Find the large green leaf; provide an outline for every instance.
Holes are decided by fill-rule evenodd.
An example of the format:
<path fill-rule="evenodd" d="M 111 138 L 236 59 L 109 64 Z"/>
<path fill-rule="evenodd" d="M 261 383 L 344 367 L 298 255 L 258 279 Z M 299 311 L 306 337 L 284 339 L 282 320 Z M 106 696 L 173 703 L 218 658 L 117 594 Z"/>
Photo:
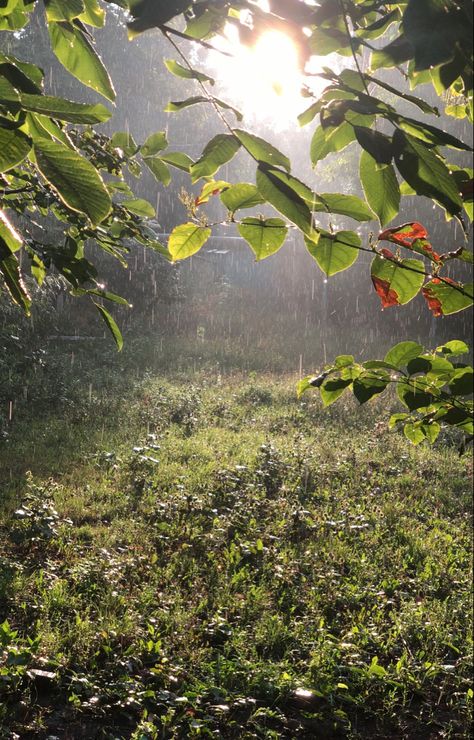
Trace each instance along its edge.
<path fill-rule="evenodd" d="M 256 180 L 258 189 L 261 194 L 274 208 L 300 228 L 302 232 L 311 238 L 314 234 L 311 213 L 306 203 L 294 189 L 282 181 L 279 175 L 281 171 L 275 169 L 261 162 L 257 169 Z"/>
<path fill-rule="evenodd" d="M 111 202 L 109 194 L 98 172 L 88 160 L 59 142 L 43 139 L 37 139 L 34 144 L 34 152 L 38 168 L 43 176 L 51 185 L 65 204 L 73 210 L 86 214 L 93 225 L 98 225 L 111 211 Z"/>
<path fill-rule="evenodd" d="M 305 242 L 308 250 L 311 255 L 316 261 L 324 273 L 329 277 L 337 273 L 345 270 L 352 266 L 359 256 L 359 252 L 358 248 L 361 244 L 360 238 L 355 232 L 347 231 L 341 231 L 335 234 L 330 234 L 329 232 L 321 231 L 318 241 L 313 241 L 309 238 L 305 238 Z"/>
<path fill-rule="evenodd" d="M 227 209 L 233 213 L 239 209 L 251 208 L 266 202 L 260 194 L 256 186 L 249 183 L 237 183 L 224 191 L 220 196 L 222 202 Z"/>
<path fill-rule="evenodd" d="M 412 341 L 404 341 L 392 347 L 385 356 L 384 361 L 394 366 L 399 369 L 403 368 L 412 360 L 420 356 L 424 351 L 421 345 Z"/>
<path fill-rule="evenodd" d="M 374 214 L 365 202 L 356 196 L 337 193 L 317 193 L 311 203 L 307 201 L 310 208 L 315 211 L 335 214 L 347 216 L 358 221 L 368 221 L 373 220 Z"/>
<path fill-rule="evenodd" d="M 243 130 L 237 129 L 233 129 L 234 133 L 244 147 L 251 155 L 257 161 L 266 163 L 273 166 L 282 167 L 289 173 L 291 166 L 290 160 L 270 143 L 261 138 Z"/>
<path fill-rule="evenodd" d="M 377 163 L 367 151 L 363 151 L 360 160 L 360 178 L 367 201 L 372 209 L 376 214 L 382 226 L 386 226 L 399 212 L 401 195 L 397 178 L 393 167 L 391 164 L 381 167 L 377 165 Z"/>
<path fill-rule="evenodd" d="M 353 381 L 353 392 L 360 404 L 364 404 L 373 397 L 383 392 L 386 388 L 389 382 L 389 377 L 383 370 L 378 373 L 370 372 L 363 372 Z"/>
<path fill-rule="evenodd" d="M 382 302 L 383 308 L 405 304 L 412 300 L 421 290 L 424 280 L 424 263 L 419 260 L 408 259 L 397 261 L 377 255 L 374 259 L 371 266 L 371 275 L 374 286 Z"/>
<path fill-rule="evenodd" d="M 83 104 L 52 96 L 27 94 L 23 93 L 20 97 L 20 103 L 25 110 L 56 118 L 62 121 L 81 124 L 92 124 L 105 122 L 111 117 L 111 113 L 106 107 L 101 104 Z"/>
<path fill-rule="evenodd" d="M 166 186 L 170 184 L 171 180 L 171 175 L 168 167 L 159 156 L 148 156 L 147 157 L 143 157 L 143 161 L 153 174 L 156 180 L 163 183 Z"/>
<path fill-rule="evenodd" d="M 4 172 L 15 166 L 24 160 L 31 148 L 32 144 L 31 139 L 19 130 L 2 128 L 0 126 L 0 171 Z"/>
<path fill-rule="evenodd" d="M 199 226 L 193 223 L 188 223 L 177 226 L 172 232 L 169 238 L 168 245 L 168 249 L 174 261 L 187 258 L 199 251 L 211 235 L 211 228 Z"/>
<path fill-rule="evenodd" d="M 240 143 L 235 136 L 227 134 L 218 134 L 209 141 L 197 162 L 191 166 L 190 172 L 193 184 L 202 177 L 212 177 L 218 170 L 221 166 L 231 160 L 240 148 Z"/>
<path fill-rule="evenodd" d="M 257 261 L 264 259 L 278 251 L 281 247 L 285 240 L 288 230 L 285 222 L 277 218 L 271 218 L 267 219 L 250 217 L 242 220 L 238 226 L 238 230 L 241 236 L 247 241 L 255 255 Z"/>
<path fill-rule="evenodd" d="M 419 195 L 423 195 L 435 200 L 443 206 L 449 214 L 454 215 L 459 214 L 464 206 L 454 179 L 442 159 L 418 139 L 402 132 L 397 128 L 393 138 L 395 161 L 397 167 L 401 175 L 415 191 Z"/>
<path fill-rule="evenodd" d="M 323 404 L 326 407 L 335 402 L 346 390 L 352 383 L 352 378 L 334 378 L 328 377 L 320 387 L 320 393 Z M 313 386 L 313 383 L 309 384 Z"/>
<path fill-rule="evenodd" d="M 354 130 L 356 135 L 357 140 L 362 148 L 367 152 L 380 164 L 390 164 L 393 156 L 391 139 L 387 136 L 379 132 L 366 127 L 354 126 Z"/>
<path fill-rule="evenodd" d="M 85 8 L 83 0 L 44 0 L 46 11 L 46 15 L 48 22 L 55 21 L 70 21 L 82 14 L 85 10 Z"/>
<path fill-rule="evenodd" d="M 115 93 L 111 79 L 99 56 L 84 33 L 77 26 L 67 22 L 51 22 L 48 27 L 52 48 L 54 53 L 65 68 L 85 85 L 93 89 L 111 101 L 115 100 Z"/>

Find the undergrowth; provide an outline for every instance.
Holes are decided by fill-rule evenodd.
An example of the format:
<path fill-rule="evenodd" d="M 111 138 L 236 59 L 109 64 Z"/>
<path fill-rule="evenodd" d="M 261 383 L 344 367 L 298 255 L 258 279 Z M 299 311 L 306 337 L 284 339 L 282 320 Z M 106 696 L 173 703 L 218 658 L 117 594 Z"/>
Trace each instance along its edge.
<path fill-rule="evenodd" d="M 0 734 L 2 738 L 298 738 L 468 738 L 472 710 L 470 572 L 470 460 L 457 454 L 456 441 L 447 436 L 433 449 L 412 446 L 397 433 L 386 431 L 381 399 L 362 411 L 350 403 L 324 411 L 314 397 L 296 401 L 293 380 L 198 375 L 147 378 L 127 390 L 126 398 L 86 395 L 82 402 L 36 416 L 25 402 L 0 440 L 1 489 L 0 538 Z"/>

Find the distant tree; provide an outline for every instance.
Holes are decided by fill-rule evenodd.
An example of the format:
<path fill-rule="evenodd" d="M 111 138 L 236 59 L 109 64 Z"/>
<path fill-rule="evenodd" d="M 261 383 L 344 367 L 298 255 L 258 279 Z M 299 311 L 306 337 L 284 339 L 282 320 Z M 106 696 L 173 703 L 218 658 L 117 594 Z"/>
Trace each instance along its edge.
<path fill-rule="evenodd" d="M 472 169 L 449 162 L 444 148 L 465 152 L 472 148 L 448 131 L 402 113 L 385 99 L 387 95 L 418 108 L 423 115 L 439 116 L 436 106 L 406 90 L 425 83 L 449 99 L 446 112 L 456 119 L 473 118 L 472 5 L 468 0 L 410 0 L 389 4 L 364 0 L 322 0 L 316 5 L 300 0 L 249 1 L 123 0 L 111 4 L 129 11 L 129 36 L 156 28 L 172 43 L 178 58 L 165 62 L 172 75 L 197 82 L 199 95 L 167 104 L 171 113 L 199 104 L 209 104 L 223 129 L 209 141 L 195 162 L 185 152 L 168 152 L 165 133 L 154 133 L 140 146 L 126 132 L 105 136 L 93 128 L 111 115 L 104 106 L 76 103 L 44 94 L 42 70 L 4 53 L 0 59 L 0 169 L 3 187 L 0 233 L 0 271 L 12 298 L 28 312 L 31 300 L 21 276 L 17 255 L 22 249 L 30 257 L 32 274 L 39 284 L 51 266 L 67 278 L 75 294 L 91 296 L 120 347 L 122 340 L 117 325 L 99 300 L 123 300 L 101 288 L 94 265 L 83 254 L 88 238 L 121 261 L 127 249 L 125 239 L 134 238 L 176 262 L 200 251 L 215 229 L 231 224 L 248 243 L 259 261 L 280 250 L 291 228 L 301 234 L 308 251 L 328 277 L 352 266 L 361 251 L 372 253 L 371 280 L 384 308 L 408 303 L 421 291 L 433 316 L 449 315 L 473 306 L 473 285 L 447 275 L 449 266 L 472 264 L 472 253 L 466 247 L 473 200 Z M 212 93 L 213 80 L 207 72 L 194 69 L 180 41 L 191 41 L 207 49 L 228 24 L 235 26 L 241 43 L 252 49 L 268 31 L 284 33 L 295 45 L 302 71 L 313 55 L 337 54 L 347 65 L 341 72 L 325 67 L 315 75 L 327 85 L 321 93 L 313 93 L 310 76 L 302 91 L 312 104 L 297 117 L 301 125 L 309 125 L 319 116 L 309 151 L 312 166 L 356 140 L 361 149 L 359 177 L 366 200 L 349 193 L 319 193 L 291 173 L 290 159 L 265 139 L 232 123 L 243 119 L 238 110 Z M 340 356 L 317 377 L 304 379 L 299 388 L 317 387 L 328 405 L 350 388 L 362 404 L 394 382 L 408 413 L 394 418 L 413 442 L 436 439 L 442 420 L 472 435 L 472 369 L 448 359 L 468 351 L 463 342 L 449 342 L 430 353 L 414 342 L 402 342 L 382 360 L 359 364 L 350 356 Z M 51 47 L 62 65 L 85 85 L 112 101 L 115 95 L 112 80 L 94 48 L 90 29 L 103 25 L 105 11 L 97 0 L 43 0 Z M 193 183 L 203 182 L 200 194 L 187 199 L 188 222 L 174 227 L 166 248 L 160 246 L 144 220 L 155 212 L 148 202 L 135 198 L 123 177 L 124 168 L 138 175 L 141 161 L 165 185 L 171 180 L 169 165 L 187 172 Z M 444 248 L 433 245 L 416 212 L 409 223 L 390 225 L 399 213 L 401 198 L 414 195 L 428 199 L 450 219 L 457 219 L 465 236 L 464 244 Z M 0 30 L 21 31 L 40 0 L 5 0 L 0 9 Z M 245 152 L 254 166 L 256 184 L 214 179 L 239 152 Z M 357 231 L 335 227 L 335 218 L 342 216 L 360 222 L 379 221 L 381 229 L 364 243 Z M 218 197 L 224 209 L 223 217 L 211 222 L 205 208 Z M 51 225 L 37 227 L 42 218 L 57 219 L 64 237 L 51 239 Z M 396 69 L 402 75 L 402 89 L 388 83 L 382 71 Z M 240 209 L 264 207 L 266 213 L 238 219 Z M 7 210 L 20 216 L 16 231 L 8 219 Z"/>

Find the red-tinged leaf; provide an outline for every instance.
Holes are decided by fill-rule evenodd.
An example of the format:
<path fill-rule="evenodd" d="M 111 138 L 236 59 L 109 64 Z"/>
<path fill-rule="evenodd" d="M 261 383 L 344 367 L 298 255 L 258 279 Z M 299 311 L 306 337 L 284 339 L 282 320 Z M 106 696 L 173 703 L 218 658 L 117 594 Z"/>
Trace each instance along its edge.
<path fill-rule="evenodd" d="M 472 284 L 466 284 L 462 285 L 449 278 L 442 278 L 444 279 L 434 278 L 424 286 L 422 292 L 430 310 L 432 311 L 434 316 L 438 317 L 453 314 L 470 307 L 473 303 L 473 291 Z"/>
<path fill-rule="evenodd" d="M 390 241 L 399 245 L 411 248 L 414 240 L 425 239 L 428 235 L 428 234 L 424 226 L 418 222 L 409 222 L 397 227 L 395 227 L 385 230 L 379 234 L 379 240 L 385 240 Z"/>
<path fill-rule="evenodd" d="M 411 247 L 412 250 L 421 254 L 429 258 L 431 261 L 438 262 L 443 261 L 440 255 L 434 251 L 430 242 L 425 239 L 415 239 L 412 244 Z"/>
<path fill-rule="evenodd" d="M 385 248 L 384 248 L 380 250 L 380 254 L 387 259 L 391 260 L 395 260 L 395 257 L 393 253 L 389 249 Z"/>
<path fill-rule="evenodd" d="M 383 308 L 400 305 L 399 297 L 396 291 L 390 288 L 390 284 L 388 281 L 372 276 L 372 281 L 375 289 L 381 300 Z M 390 250 L 382 250 L 386 252 Z"/>
<path fill-rule="evenodd" d="M 432 312 L 435 317 L 439 317 L 443 316 L 443 312 L 441 303 L 439 299 L 434 295 L 429 287 L 425 287 L 422 289 L 422 293 L 427 302 L 428 307 Z M 432 282 L 440 283 L 439 279 L 435 278 Z"/>

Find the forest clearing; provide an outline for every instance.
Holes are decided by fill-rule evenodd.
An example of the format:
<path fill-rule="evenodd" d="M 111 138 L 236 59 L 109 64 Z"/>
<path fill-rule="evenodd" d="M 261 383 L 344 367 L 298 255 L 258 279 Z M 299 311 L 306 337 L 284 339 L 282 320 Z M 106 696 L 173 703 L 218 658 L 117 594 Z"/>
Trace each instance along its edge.
<path fill-rule="evenodd" d="M 401 740 L 468 740 L 473 722 L 472 509 L 474 414 L 472 352 L 473 263 L 473 6 L 467 0 L 0 0 L 0 740 L 186 740 L 190 738 Z"/>

